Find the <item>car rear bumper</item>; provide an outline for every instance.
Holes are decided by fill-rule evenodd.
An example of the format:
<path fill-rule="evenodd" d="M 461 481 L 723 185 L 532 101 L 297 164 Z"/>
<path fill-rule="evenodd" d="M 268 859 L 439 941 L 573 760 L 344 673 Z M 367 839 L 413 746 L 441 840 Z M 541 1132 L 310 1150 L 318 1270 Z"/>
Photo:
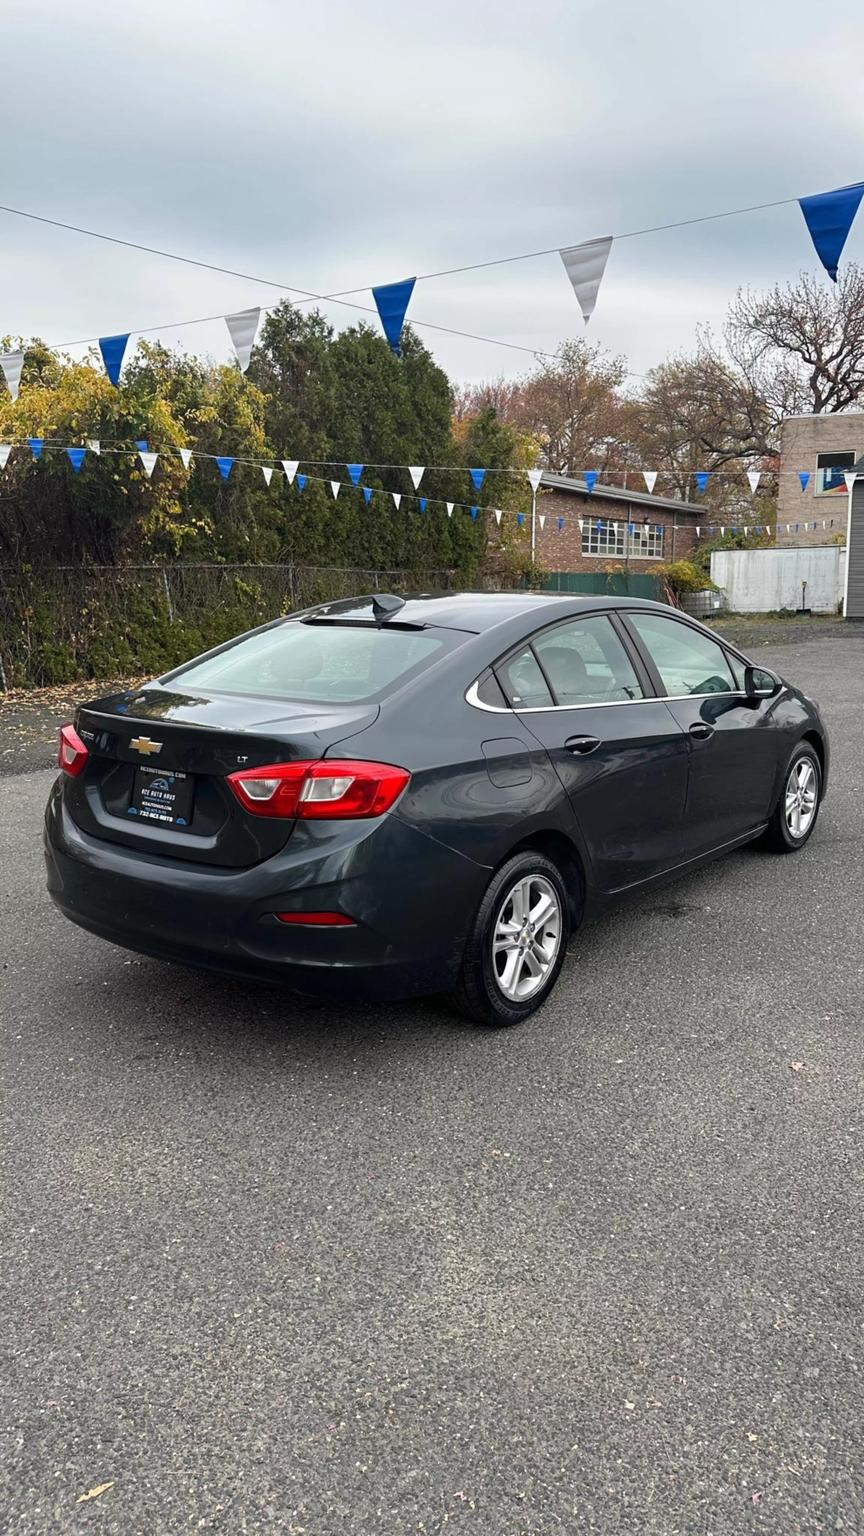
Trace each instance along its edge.
<path fill-rule="evenodd" d="M 325 845 L 295 835 L 278 855 L 248 869 L 230 870 L 147 855 L 84 834 L 68 814 L 59 780 L 49 798 L 45 822 L 45 854 L 49 894 L 62 913 L 77 925 L 120 946 L 166 960 L 285 985 L 309 996 L 364 1000 L 426 994 L 452 987 L 458 973 L 465 940 L 490 872 L 391 816 L 374 823 L 342 823 L 344 838 L 329 836 Z M 355 926 L 314 928 L 278 922 L 277 911 L 341 911 L 352 918 Z"/>

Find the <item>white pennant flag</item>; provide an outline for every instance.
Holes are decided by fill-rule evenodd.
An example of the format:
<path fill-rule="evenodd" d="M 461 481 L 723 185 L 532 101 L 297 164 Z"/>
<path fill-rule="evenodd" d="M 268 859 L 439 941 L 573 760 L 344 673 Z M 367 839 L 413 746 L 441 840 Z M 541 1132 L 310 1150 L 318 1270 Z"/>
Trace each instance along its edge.
<path fill-rule="evenodd" d="M 500 526 L 502 514 L 502 511 L 499 509 L 494 509 L 494 513 L 497 525 Z"/>
<path fill-rule="evenodd" d="M 720 531 L 721 537 L 725 537 L 725 527 L 721 525 Z"/>
<path fill-rule="evenodd" d="M 749 526 L 745 526 L 744 531 L 745 537 L 749 537 L 750 530 Z"/>
<path fill-rule="evenodd" d="M 409 473 L 411 477 L 415 492 L 419 487 L 425 471 L 425 466 L 409 466 Z"/>
<path fill-rule="evenodd" d="M 761 479 L 761 473 L 754 471 L 747 471 L 747 477 L 750 488 L 751 494 L 755 494 Z"/>
<path fill-rule="evenodd" d="M 584 528 L 584 522 L 582 518 L 578 518 L 578 525 L 581 533 Z"/>
<path fill-rule="evenodd" d="M 96 439 L 86 439 L 86 446 L 90 451 L 98 456 L 101 454 L 101 447 L 100 440 Z"/>
<path fill-rule="evenodd" d="M 264 465 L 261 466 L 263 476 L 268 487 L 271 483 L 273 471 L 272 467 Z"/>
<path fill-rule="evenodd" d="M 23 351 L 0 356 L 0 361 L 9 391 L 13 402 L 17 400 L 24 357 Z"/>
<path fill-rule="evenodd" d="M 448 501 L 446 504 L 446 509 L 448 518 L 452 517 L 455 503 Z"/>
<path fill-rule="evenodd" d="M 281 462 L 288 484 L 292 484 L 299 466 L 299 461 L 293 461 L 283 460 Z"/>
<path fill-rule="evenodd" d="M 649 494 L 652 494 L 658 477 L 658 472 L 654 471 L 643 471 L 643 477 Z"/>
<path fill-rule="evenodd" d="M 151 477 L 157 461 L 158 453 L 151 451 L 139 451 L 139 457 L 148 479 Z"/>
<path fill-rule="evenodd" d="M 538 469 L 535 469 L 526 471 L 527 478 L 532 489 L 532 493 L 536 493 L 542 478 L 543 471 Z"/>
<path fill-rule="evenodd" d="M 539 524 L 541 531 L 542 531 L 545 525 L 546 515 L 541 513 L 538 518 Z"/>
<path fill-rule="evenodd" d="M 0 444 L 0 471 L 4 470 L 7 464 L 11 451 L 11 445 L 5 444 Z"/>
<path fill-rule="evenodd" d="M 187 471 L 189 470 L 192 458 L 192 450 L 187 448 L 180 448 L 179 453 L 184 469 Z"/>
<path fill-rule="evenodd" d="M 856 474 L 853 470 L 852 472 L 845 472 L 844 477 L 848 492 L 851 492 L 857 478 Z"/>
<path fill-rule="evenodd" d="M 330 484 L 334 499 L 334 500 L 338 498 L 339 492 L 341 487 L 339 482 L 331 479 Z"/>
<path fill-rule="evenodd" d="M 602 237 L 571 247 L 561 249 L 559 253 L 571 282 L 586 325 L 593 311 L 614 237 Z"/>
<path fill-rule="evenodd" d="M 402 493 L 391 493 L 395 508 L 399 510 L 401 502 L 402 497 Z"/>
<path fill-rule="evenodd" d="M 249 365 L 252 349 L 260 320 L 260 308 L 254 308 L 224 317 L 240 367 L 241 372 L 245 373 Z"/>

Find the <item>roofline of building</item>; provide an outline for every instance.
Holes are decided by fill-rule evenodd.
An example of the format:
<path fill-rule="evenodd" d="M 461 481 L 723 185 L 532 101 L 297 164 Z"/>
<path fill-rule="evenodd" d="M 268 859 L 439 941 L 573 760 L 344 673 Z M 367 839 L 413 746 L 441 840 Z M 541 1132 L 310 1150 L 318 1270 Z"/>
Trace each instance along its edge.
<path fill-rule="evenodd" d="M 540 485 L 595 498 L 605 497 L 609 499 L 637 504 L 650 508 L 686 513 L 698 518 L 706 516 L 704 506 L 643 492 L 598 483 L 592 492 L 585 481 L 544 471 Z"/>
<path fill-rule="evenodd" d="M 864 418 L 864 411 L 851 412 L 841 411 L 839 412 L 828 412 L 796 413 L 783 417 L 780 424 L 781 428 L 786 422 L 800 420 L 830 419 L 835 421 L 838 417 L 844 419 Z"/>

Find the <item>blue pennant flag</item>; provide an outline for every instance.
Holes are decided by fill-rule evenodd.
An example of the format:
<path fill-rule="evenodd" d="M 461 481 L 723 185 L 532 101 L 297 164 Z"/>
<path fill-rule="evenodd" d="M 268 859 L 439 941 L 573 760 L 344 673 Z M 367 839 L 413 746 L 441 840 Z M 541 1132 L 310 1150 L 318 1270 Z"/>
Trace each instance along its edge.
<path fill-rule="evenodd" d="M 427 506 L 427 497 L 420 497 L 418 500 L 419 511 L 422 513 L 425 513 Z"/>
<path fill-rule="evenodd" d="M 372 491 L 370 487 L 362 487 L 365 504 L 369 505 L 372 498 Z"/>
<path fill-rule="evenodd" d="M 557 520 L 558 529 L 559 533 L 563 529 L 564 525 L 564 516 L 559 516 Z"/>
<path fill-rule="evenodd" d="M 802 492 L 805 491 L 809 482 L 810 473 L 805 471 L 799 471 L 799 479 Z"/>
<path fill-rule="evenodd" d="M 708 484 L 709 476 L 708 472 L 701 471 L 695 473 L 695 477 L 698 489 L 700 493 L 704 494 Z"/>
<path fill-rule="evenodd" d="M 598 472 L 594 470 L 588 470 L 584 472 L 584 477 L 589 493 L 593 492 L 598 476 Z"/>
<path fill-rule="evenodd" d="M 373 288 L 372 292 L 386 338 L 393 352 L 398 356 L 400 352 L 400 338 L 407 310 L 413 291 L 416 279 L 412 277 L 398 282 Z"/>
<path fill-rule="evenodd" d="M 600 532 L 603 530 L 604 524 L 602 519 L 597 519 L 595 523 L 595 527 L 596 531 Z"/>
<path fill-rule="evenodd" d="M 524 514 L 520 512 L 517 515 L 517 525 L 522 528 L 524 521 Z"/>
<path fill-rule="evenodd" d="M 471 468 L 469 472 L 473 485 L 476 491 L 480 490 L 482 486 L 486 471 L 482 468 Z"/>
<path fill-rule="evenodd" d="M 470 512 L 472 520 L 476 520 L 478 515 L 478 507 L 475 505 L 471 505 Z"/>
<path fill-rule="evenodd" d="M 347 469 L 352 483 L 355 487 L 358 485 L 364 466 L 361 464 L 347 464 Z"/>
<path fill-rule="evenodd" d="M 86 454 L 86 449 L 82 448 L 67 448 L 66 452 L 73 469 L 77 474 L 80 470 Z"/>
<path fill-rule="evenodd" d="M 147 440 L 136 440 L 135 445 L 139 452 L 148 452 L 148 445 Z"/>
<path fill-rule="evenodd" d="M 37 460 L 41 457 L 44 441 L 43 439 L 28 436 L 27 441 L 31 449 L 33 459 Z"/>
<path fill-rule="evenodd" d="M 632 522 L 628 524 L 628 535 L 632 537 L 635 531 L 635 526 Z"/>
<path fill-rule="evenodd" d="M 120 374 L 129 337 L 128 333 L 126 334 L 100 338 L 98 343 L 106 373 L 110 381 L 115 387 L 119 385 Z"/>
<path fill-rule="evenodd" d="M 227 480 L 232 468 L 234 462 L 233 457 L 224 456 L 222 457 L 216 457 L 215 461 L 219 470 L 221 476 L 223 480 Z"/>
<path fill-rule="evenodd" d="M 799 532 L 800 527 L 800 523 L 796 523 L 795 526 L 795 533 Z"/>
<path fill-rule="evenodd" d="M 799 204 L 818 257 L 833 281 L 837 281 L 838 262 L 864 193 L 864 183 L 858 183 L 828 192 L 799 199 Z"/>
<path fill-rule="evenodd" d="M 307 475 L 300 473 L 296 473 L 295 482 L 299 491 L 303 491 L 307 482 Z"/>

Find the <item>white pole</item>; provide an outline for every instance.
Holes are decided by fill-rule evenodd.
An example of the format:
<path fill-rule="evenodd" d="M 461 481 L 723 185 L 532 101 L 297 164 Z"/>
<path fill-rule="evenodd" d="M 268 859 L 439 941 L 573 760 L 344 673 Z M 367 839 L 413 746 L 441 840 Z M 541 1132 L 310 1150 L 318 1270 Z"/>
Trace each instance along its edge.
<path fill-rule="evenodd" d="M 852 508 L 854 488 L 857 476 L 852 479 L 848 492 L 847 533 L 845 563 L 843 605 L 843 614 L 844 620 L 848 615 L 848 604 L 851 538 L 852 532 Z"/>
<path fill-rule="evenodd" d="M 531 559 L 532 567 L 535 563 L 536 539 L 536 491 L 532 486 L 532 502 L 531 525 Z"/>

